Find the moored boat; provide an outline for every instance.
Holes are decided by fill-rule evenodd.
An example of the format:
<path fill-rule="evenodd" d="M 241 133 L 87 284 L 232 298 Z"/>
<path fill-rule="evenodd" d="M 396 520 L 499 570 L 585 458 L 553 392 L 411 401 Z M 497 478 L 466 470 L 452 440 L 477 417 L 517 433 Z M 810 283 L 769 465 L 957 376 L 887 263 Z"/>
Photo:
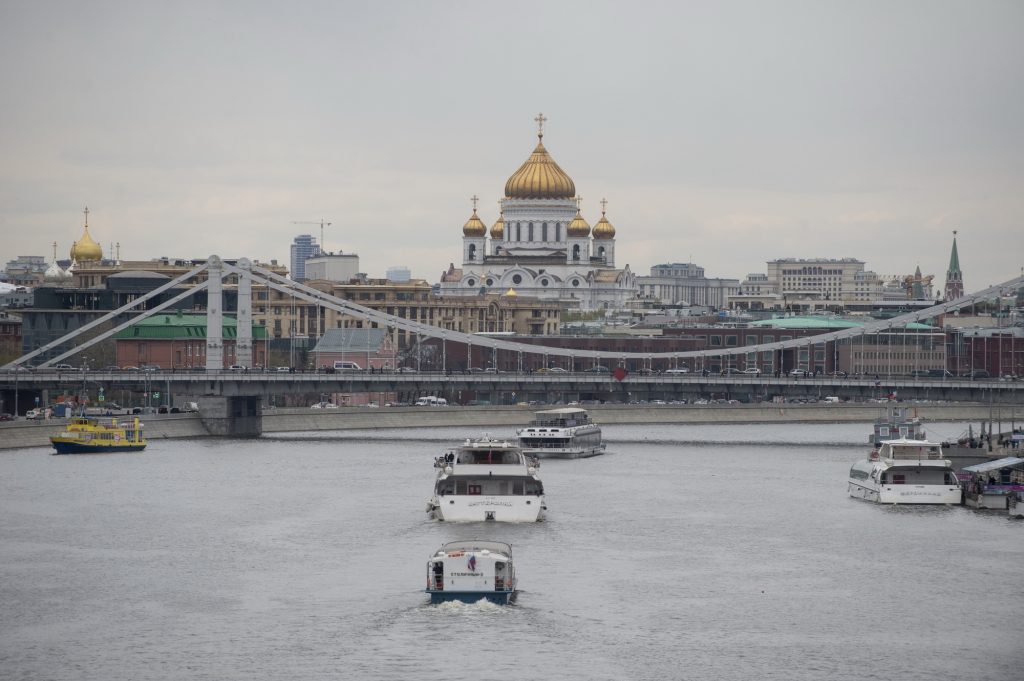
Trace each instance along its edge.
<path fill-rule="evenodd" d="M 965 505 L 973 508 L 1003 510 L 1010 509 L 1011 500 L 1016 499 L 1019 493 L 1024 492 L 1024 458 L 1016 457 L 1005 457 L 961 468 L 961 472 L 968 477 L 965 484 L 964 501 Z"/>
<path fill-rule="evenodd" d="M 143 425 L 136 416 L 130 423 L 121 423 L 115 418 L 82 417 L 71 418 L 64 431 L 49 438 L 57 454 L 94 453 L 141 451 L 146 447 L 147 442 L 142 436 Z"/>
<path fill-rule="evenodd" d="M 499 604 L 507 604 L 515 601 L 518 591 L 511 544 L 481 540 L 465 540 L 446 543 L 427 561 L 427 593 L 431 595 L 431 603 L 454 601 L 473 603 L 484 599 Z"/>
<path fill-rule="evenodd" d="M 578 458 L 595 456 L 604 452 L 605 446 L 602 440 L 602 429 L 591 420 L 586 409 L 568 407 L 535 412 L 534 417 L 529 425 L 517 431 L 519 445 L 526 454 L 542 458 Z"/>
<path fill-rule="evenodd" d="M 460 446 L 435 459 L 434 465 L 438 470 L 435 482 L 434 494 L 427 505 L 427 512 L 438 520 L 470 522 L 476 521 L 531 522 L 541 520 L 546 509 L 543 486 L 537 472 L 539 465 L 538 460 L 526 456 L 519 447 L 507 441 L 492 439 L 486 436 L 475 440 L 469 438 Z"/>
<path fill-rule="evenodd" d="M 899 439 L 882 442 L 877 449 L 872 450 L 868 458 L 857 462 L 851 467 L 848 484 L 848 493 L 853 497 L 884 504 L 960 504 L 962 500 L 962 491 L 956 474 L 950 461 L 943 457 L 941 444 L 924 440 Z"/>
<path fill-rule="evenodd" d="M 872 433 L 868 442 L 878 448 L 883 441 L 900 439 L 925 441 L 926 437 L 920 418 L 916 415 L 916 409 L 903 406 L 896 406 L 890 403 L 882 414 L 875 420 Z"/>

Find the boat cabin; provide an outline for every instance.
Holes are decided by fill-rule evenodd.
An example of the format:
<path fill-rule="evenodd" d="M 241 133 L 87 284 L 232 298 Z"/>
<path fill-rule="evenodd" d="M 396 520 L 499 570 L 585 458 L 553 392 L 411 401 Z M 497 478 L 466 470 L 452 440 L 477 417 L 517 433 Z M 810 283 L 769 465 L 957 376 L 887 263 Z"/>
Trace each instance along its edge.
<path fill-rule="evenodd" d="M 879 445 L 885 441 L 897 439 L 924 440 L 926 436 L 920 420 L 909 407 L 898 407 L 892 406 L 887 409 L 884 415 L 876 419 L 870 440 L 872 444 Z"/>
<path fill-rule="evenodd" d="M 917 461 L 930 460 L 944 460 L 941 444 L 924 441 L 900 439 L 883 442 L 878 450 L 872 451 L 871 459 L 889 459 L 902 461 L 909 460 Z"/>
<path fill-rule="evenodd" d="M 534 413 L 534 418 L 530 425 L 531 427 L 542 428 L 566 428 L 584 425 L 592 422 L 586 409 L 568 407 L 570 408 L 563 408 L 539 411 Z"/>

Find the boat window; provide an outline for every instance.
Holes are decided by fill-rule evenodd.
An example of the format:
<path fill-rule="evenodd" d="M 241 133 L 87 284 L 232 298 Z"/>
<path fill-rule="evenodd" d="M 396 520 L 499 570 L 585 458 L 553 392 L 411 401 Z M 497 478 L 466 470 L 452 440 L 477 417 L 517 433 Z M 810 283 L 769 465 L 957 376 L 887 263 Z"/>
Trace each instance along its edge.
<path fill-rule="evenodd" d="M 469 484 L 468 487 L 468 495 L 480 495 L 482 492 L 482 485 L 476 484 Z"/>
<path fill-rule="evenodd" d="M 464 480 L 457 480 L 456 483 L 456 494 L 463 495 L 467 494 L 467 482 Z"/>
<path fill-rule="evenodd" d="M 518 480 L 513 482 L 513 488 L 512 495 L 523 495 L 524 488 L 523 481 Z"/>
<path fill-rule="evenodd" d="M 898 485 L 905 484 L 905 475 L 898 473 L 894 473 L 892 483 Z"/>

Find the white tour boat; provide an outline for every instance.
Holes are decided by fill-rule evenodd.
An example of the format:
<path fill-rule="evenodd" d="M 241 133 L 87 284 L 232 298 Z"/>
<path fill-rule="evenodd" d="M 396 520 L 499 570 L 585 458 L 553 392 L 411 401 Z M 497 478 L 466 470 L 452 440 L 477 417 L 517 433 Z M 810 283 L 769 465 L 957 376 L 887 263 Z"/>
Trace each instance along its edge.
<path fill-rule="evenodd" d="M 568 407 L 535 412 L 533 421 L 526 427 L 517 431 L 519 445 L 526 454 L 542 458 L 578 458 L 594 456 L 604 452 L 605 446 L 602 440 L 601 428 L 591 420 L 587 411 L 580 408 Z"/>
<path fill-rule="evenodd" d="M 960 504 L 962 500 L 962 491 L 955 471 L 950 461 L 943 456 L 941 444 L 924 440 L 898 439 L 883 441 L 877 449 L 872 450 L 868 458 L 853 465 L 850 471 L 848 489 L 850 496 L 884 504 Z"/>
<path fill-rule="evenodd" d="M 468 439 L 460 446 L 435 459 L 434 465 L 438 470 L 433 496 L 427 504 L 427 512 L 438 520 L 471 522 L 477 521 L 532 522 L 541 520 L 546 509 L 543 486 L 537 472 L 539 465 L 538 460 L 526 456 L 519 447 L 507 441 L 491 439 L 486 435 L 478 440 Z"/>
<path fill-rule="evenodd" d="M 515 601 L 517 594 L 517 581 L 510 544 L 492 541 L 468 540 L 445 543 L 427 562 L 427 587 L 425 591 L 431 596 L 431 603 L 454 601 L 474 603 L 484 599 L 499 604 L 507 604 Z"/>

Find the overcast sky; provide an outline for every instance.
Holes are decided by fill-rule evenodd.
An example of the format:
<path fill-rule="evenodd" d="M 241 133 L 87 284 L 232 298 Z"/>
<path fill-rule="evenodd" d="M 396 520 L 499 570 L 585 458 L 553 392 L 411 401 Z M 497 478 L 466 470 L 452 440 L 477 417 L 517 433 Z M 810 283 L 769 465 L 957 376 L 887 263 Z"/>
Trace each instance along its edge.
<path fill-rule="evenodd" d="M 602 196 L 617 232 L 617 263 L 644 275 L 658 262 L 696 262 L 712 277 L 742 278 L 780 257 L 857 257 L 881 275 L 902 275 L 920 267 L 943 282 L 955 228 L 967 291 L 1018 276 L 1024 263 L 1024 2 L 483 2 L 5 2 L 0 5 L 0 259 L 24 254 L 51 255 L 54 240 L 63 259 L 81 232 L 83 206 L 90 206 L 90 233 L 105 247 L 120 241 L 122 258 L 241 256 L 286 262 L 293 235 L 320 229 L 292 222 L 328 220 L 326 248 L 360 254 L 362 270 L 374 277 L 399 264 L 432 283 L 461 253 L 461 230 L 477 193 L 484 223 L 493 224 L 506 180 L 533 151 L 536 113 L 547 115 L 544 145 L 574 181 L 589 223 L 597 222 Z"/>

